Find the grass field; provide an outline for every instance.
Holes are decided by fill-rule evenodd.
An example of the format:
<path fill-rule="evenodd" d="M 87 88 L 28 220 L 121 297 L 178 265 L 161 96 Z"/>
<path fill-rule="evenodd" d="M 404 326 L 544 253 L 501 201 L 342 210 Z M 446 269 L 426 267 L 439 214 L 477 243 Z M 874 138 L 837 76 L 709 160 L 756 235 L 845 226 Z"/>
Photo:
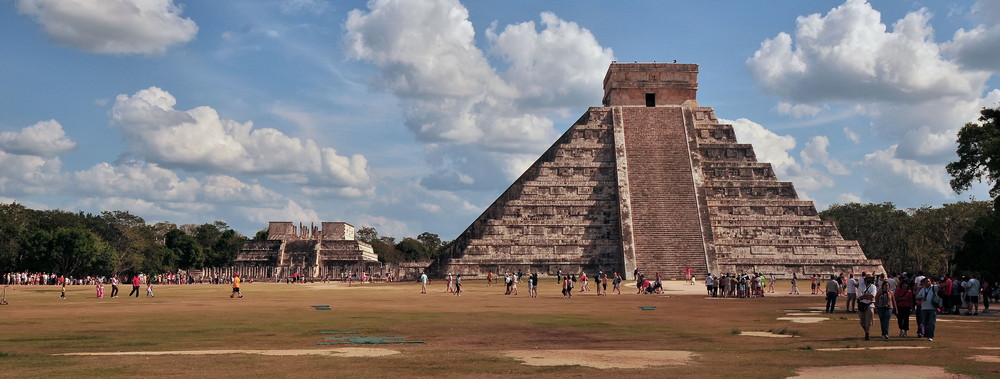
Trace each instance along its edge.
<path fill-rule="evenodd" d="M 823 295 L 786 296 L 787 287 L 763 299 L 705 299 L 702 287 L 669 282 L 666 295 L 636 295 L 627 287 L 622 295 L 596 296 L 591 292 L 563 299 L 554 280 L 543 280 L 539 299 L 528 298 L 526 285 L 518 296 L 504 296 L 502 284 L 489 287 L 482 281 L 467 281 L 461 298 L 443 292 L 444 282 L 433 282 L 428 295 L 419 294 L 419 285 L 412 282 L 369 284 L 351 287 L 341 283 L 296 285 L 253 283 L 244 285 L 245 299 L 229 299 L 229 288 L 223 285 L 157 286 L 155 298 L 125 298 L 131 286 L 124 286 L 119 298 L 96 299 L 92 286 L 71 287 L 66 300 L 59 299 L 58 286 L 18 286 L 8 290 L 9 305 L 0 306 L 0 377 L 493 377 L 508 376 L 583 377 L 606 376 L 640 377 L 789 377 L 800 373 L 829 378 L 837 375 L 807 369 L 828 366 L 857 366 L 853 368 L 833 368 L 834 372 L 854 377 L 880 369 L 891 377 L 940 377 L 946 373 L 977 377 L 1000 377 L 1000 317 L 994 314 L 975 316 L 940 316 L 935 342 L 912 338 L 878 339 L 878 320 L 872 330 L 876 338 L 865 342 L 854 313 L 810 314 L 824 305 Z M 800 323 L 778 318 L 830 317 L 822 322 Z M 122 352 L 126 355 L 61 355 L 69 353 L 103 353 Z M 313 305 L 329 305 L 331 310 L 316 310 Z M 525 364 L 541 360 L 555 366 Z M 899 335 L 893 319 L 890 336 Z M 397 342 L 381 344 L 350 343 L 355 342 Z M 747 334 L 789 336 L 777 338 Z M 909 334 L 916 335 L 915 321 Z"/>

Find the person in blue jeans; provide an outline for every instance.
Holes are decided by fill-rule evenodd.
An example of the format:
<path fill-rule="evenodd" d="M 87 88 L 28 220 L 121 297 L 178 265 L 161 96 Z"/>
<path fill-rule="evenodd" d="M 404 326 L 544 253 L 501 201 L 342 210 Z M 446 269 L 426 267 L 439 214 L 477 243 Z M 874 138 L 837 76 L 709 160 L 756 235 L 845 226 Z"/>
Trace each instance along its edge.
<path fill-rule="evenodd" d="M 923 327 L 923 336 L 929 339 L 927 340 L 932 342 L 935 335 L 937 308 L 935 298 L 939 296 L 937 293 L 938 288 L 932 282 L 929 278 L 924 278 L 921 282 L 921 288 L 916 297 Z"/>
<path fill-rule="evenodd" d="M 897 306 L 895 300 L 894 292 L 890 290 L 890 283 L 887 281 L 883 281 L 882 285 L 875 298 L 874 305 L 880 321 L 881 331 L 881 337 L 885 340 L 889 339 L 889 328 L 890 320 L 894 310 Z"/>

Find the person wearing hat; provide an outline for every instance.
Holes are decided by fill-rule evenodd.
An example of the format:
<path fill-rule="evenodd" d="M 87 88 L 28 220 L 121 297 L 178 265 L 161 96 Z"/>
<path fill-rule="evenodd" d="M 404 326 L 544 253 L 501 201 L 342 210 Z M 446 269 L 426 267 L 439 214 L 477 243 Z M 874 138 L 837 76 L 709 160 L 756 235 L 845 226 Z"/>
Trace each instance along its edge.
<path fill-rule="evenodd" d="M 878 291 L 873 276 L 867 275 L 860 286 L 858 298 L 858 308 L 860 324 L 865 333 L 864 340 L 870 340 L 869 334 L 874 318 L 874 307 L 872 307 L 873 302 Z"/>

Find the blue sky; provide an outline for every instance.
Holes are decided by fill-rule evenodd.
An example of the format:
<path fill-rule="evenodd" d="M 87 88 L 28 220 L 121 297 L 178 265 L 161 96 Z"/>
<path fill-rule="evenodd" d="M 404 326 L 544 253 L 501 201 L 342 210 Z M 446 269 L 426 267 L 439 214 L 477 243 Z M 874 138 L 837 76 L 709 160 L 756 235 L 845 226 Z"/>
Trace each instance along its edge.
<path fill-rule="evenodd" d="M 735 126 L 739 140 L 754 144 L 760 160 L 774 163 L 779 179 L 793 181 L 800 195 L 824 209 L 832 203 L 890 201 L 907 208 L 988 197 L 983 184 L 962 195 L 950 191 L 944 165 L 954 159 L 956 130 L 977 117 L 980 108 L 1000 106 L 1000 1 L 632 1 L 520 1 L 396 0 L 360 1 L 0 0 L 0 173 L 0 202 L 16 201 L 33 208 L 79 211 L 126 210 L 151 222 L 200 223 L 222 220 L 249 236 L 272 220 L 300 222 L 340 221 L 374 226 L 383 234 L 401 237 L 428 231 L 452 240 L 590 106 L 600 106 L 602 78 L 611 60 L 699 63 L 699 102 Z"/>

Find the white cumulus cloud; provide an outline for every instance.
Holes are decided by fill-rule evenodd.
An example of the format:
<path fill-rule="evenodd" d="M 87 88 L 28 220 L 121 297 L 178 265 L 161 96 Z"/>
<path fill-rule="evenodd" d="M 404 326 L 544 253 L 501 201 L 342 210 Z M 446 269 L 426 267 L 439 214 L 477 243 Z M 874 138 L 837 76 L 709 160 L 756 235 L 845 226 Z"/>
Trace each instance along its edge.
<path fill-rule="evenodd" d="M 914 160 L 902 159 L 897 156 L 897 147 L 893 145 L 886 149 L 867 154 L 861 163 L 865 170 L 866 187 L 864 191 L 865 198 L 875 202 L 891 201 L 906 204 L 925 204 L 927 199 L 953 198 L 953 193 L 948 184 L 949 177 L 943 165 L 933 165 L 923 164 Z"/>
<path fill-rule="evenodd" d="M 973 5 L 971 15 L 983 23 L 970 30 L 960 29 L 956 31 L 951 41 L 943 45 L 943 49 L 965 67 L 972 69 L 990 70 L 995 72 L 1000 70 L 1000 2 L 993 0 L 979 0 Z"/>
<path fill-rule="evenodd" d="M 349 187 L 367 191 L 372 188 L 366 158 L 360 154 L 345 156 L 339 154 L 332 148 L 319 146 L 314 140 L 290 137 L 273 128 L 254 128 L 252 121 L 244 123 L 222 118 L 212 107 L 204 106 L 185 111 L 173 109 L 177 100 L 169 93 L 155 86 L 130 95 L 118 95 L 112 110 L 112 122 L 123 130 L 132 154 L 143 157 L 146 161 L 168 167 L 179 167 L 192 172 L 261 174 L 280 177 L 284 180 L 324 187 Z"/>
<path fill-rule="evenodd" d="M 17 131 L 8 131 L 0 132 L 0 150 L 13 154 L 29 155 L 47 158 L 51 158 L 73 150 L 77 147 L 77 143 L 67 137 L 60 123 L 55 120 L 49 120 L 40 122 Z"/>
<path fill-rule="evenodd" d="M 754 79 L 767 91 L 796 101 L 845 100 L 869 99 L 897 102 L 925 101 L 943 96 L 963 96 L 978 95 L 990 74 L 974 71 L 963 71 L 958 64 L 944 59 L 939 46 L 933 40 L 933 31 L 928 22 L 931 15 L 924 9 L 909 14 L 892 25 L 891 31 L 881 20 L 881 15 L 866 0 L 847 0 L 844 4 L 832 9 L 825 15 L 815 14 L 799 17 L 794 37 L 784 32 L 762 43 L 760 48 L 746 63 Z"/>
<path fill-rule="evenodd" d="M 45 33 L 56 43 L 92 53 L 129 54 L 162 54 L 172 45 L 187 43 L 197 35 L 198 27 L 192 19 L 181 17 L 182 8 L 174 4 L 172 0 L 16 0 L 19 12 L 33 17 L 42 27 Z"/>
<path fill-rule="evenodd" d="M 466 188 L 490 188 L 517 176 L 526 167 L 518 157 L 526 152 L 537 156 L 559 136 L 550 117 L 570 106 L 598 105 L 603 75 L 613 58 L 611 50 L 602 47 L 588 30 L 548 12 L 542 13 L 540 28 L 532 21 L 507 26 L 501 30 L 494 24 L 487 32 L 488 48 L 482 49 L 476 45 L 475 31 L 466 8 L 457 0 L 406 1 L 398 0 L 372 0 L 366 10 L 354 9 L 347 15 L 345 39 L 349 54 L 356 59 L 369 61 L 379 68 L 378 86 L 396 96 L 404 110 L 404 123 L 427 148 L 427 160 L 437 169 L 420 182 L 431 188 L 453 189 Z M 486 57 L 489 51 L 508 64 L 505 72 L 499 72 Z M 508 173 L 507 177 L 498 177 L 497 172 Z"/>

